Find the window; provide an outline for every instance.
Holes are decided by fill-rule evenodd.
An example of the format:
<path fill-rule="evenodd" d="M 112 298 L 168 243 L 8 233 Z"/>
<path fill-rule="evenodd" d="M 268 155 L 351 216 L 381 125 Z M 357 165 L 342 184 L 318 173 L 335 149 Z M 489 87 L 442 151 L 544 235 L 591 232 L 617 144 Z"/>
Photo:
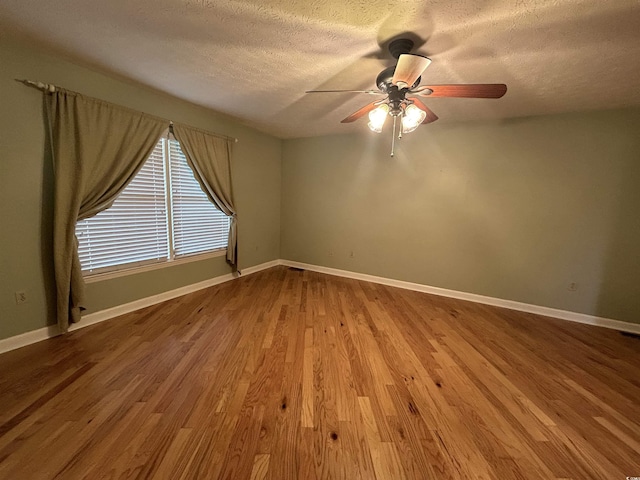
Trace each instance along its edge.
<path fill-rule="evenodd" d="M 184 257 L 226 249 L 230 219 L 210 202 L 196 180 L 177 141 L 172 138 L 164 137 L 158 143 L 140 171 L 118 197 L 110 208 L 88 219 L 77 222 L 76 233 L 79 243 L 79 255 L 83 273 L 89 275 L 136 267 L 154 263 L 167 262 Z"/>

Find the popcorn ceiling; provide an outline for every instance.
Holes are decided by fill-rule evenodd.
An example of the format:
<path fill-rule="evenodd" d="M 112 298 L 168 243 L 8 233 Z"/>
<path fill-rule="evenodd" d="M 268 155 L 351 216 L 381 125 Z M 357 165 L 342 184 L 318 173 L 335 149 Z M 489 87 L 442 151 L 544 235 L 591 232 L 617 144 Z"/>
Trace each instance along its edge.
<path fill-rule="evenodd" d="M 425 99 L 425 103 L 440 117 L 439 122 L 481 120 L 640 105 L 640 2 L 636 0 L 472 0 L 466 1 L 312 0 L 220 1 L 214 0 L 153 0 L 88 2 L 84 0 L 4 0 L 0 6 L 0 20 L 50 44 L 81 61 L 85 61 L 198 104 L 227 113 L 260 130 L 286 138 L 348 132 L 367 128 L 365 120 L 347 126 L 339 121 L 371 100 L 365 95 L 303 93 L 311 89 L 374 89 L 376 75 L 392 61 L 379 45 L 402 32 L 413 32 L 424 41 L 417 52 L 430 56 L 434 60 L 423 76 L 422 85 L 449 83 L 506 83 L 510 89 L 501 100 Z"/>

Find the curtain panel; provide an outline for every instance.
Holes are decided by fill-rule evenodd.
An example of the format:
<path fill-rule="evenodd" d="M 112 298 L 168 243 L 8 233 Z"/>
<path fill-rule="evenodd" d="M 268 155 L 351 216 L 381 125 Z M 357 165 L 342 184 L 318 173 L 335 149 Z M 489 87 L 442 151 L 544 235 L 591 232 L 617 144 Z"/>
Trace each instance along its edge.
<path fill-rule="evenodd" d="M 169 123 L 169 121 L 62 89 L 56 88 L 54 92 L 45 92 L 44 96 L 54 165 L 54 211 L 53 250 L 57 305 L 57 322 L 62 332 L 66 331 L 71 323 L 78 322 L 84 306 L 84 283 L 78 255 L 78 243 L 75 234 L 76 222 L 90 217 L 110 207 L 116 198 L 139 171 Z"/>
<path fill-rule="evenodd" d="M 232 143 L 231 139 L 221 137 L 210 134 L 201 130 L 183 125 L 173 124 L 173 134 L 180 144 L 182 150 L 185 155 L 187 162 L 200 186 L 211 202 L 220 210 L 231 218 L 227 250 L 227 261 L 237 268 L 237 216 L 233 196 L 231 172 L 231 157 Z"/>

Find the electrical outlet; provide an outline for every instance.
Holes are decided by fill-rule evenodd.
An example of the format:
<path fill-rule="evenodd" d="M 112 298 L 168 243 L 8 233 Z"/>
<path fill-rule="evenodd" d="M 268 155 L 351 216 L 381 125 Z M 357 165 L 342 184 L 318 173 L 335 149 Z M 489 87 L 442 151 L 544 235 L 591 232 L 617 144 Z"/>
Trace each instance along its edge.
<path fill-rule="evenodd" d="M 571 282 L 568 287 L 568 290 L 574 292 L 578 290 L 578 283 L 574 282 Z"/>
<path fill-rule="evenodd" d="M 27 295 L 25 291 L 18 291 L 16 292 L 15 293 L 15 300 L 17 305 L 27 303 Z"/>

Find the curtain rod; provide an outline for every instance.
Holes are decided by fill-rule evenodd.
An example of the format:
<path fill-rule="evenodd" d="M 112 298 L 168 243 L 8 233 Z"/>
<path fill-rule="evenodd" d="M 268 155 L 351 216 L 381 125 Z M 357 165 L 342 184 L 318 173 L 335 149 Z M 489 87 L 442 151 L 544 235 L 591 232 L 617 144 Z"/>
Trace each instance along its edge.
<path fill-rule="evenodd" d="M 231 137 L 219 134 L 214 133 L 195 127 L 189 127 L 195 130 L 198 130 L 206 134 L 213 136 L 215 136 L 227 139 L 232 140 L 236 143 L 239 141 L 238 138 Z M 169 129 L 172 134 L 173 134 L 174 121 L 169 121 Z"/>
<path fill-rule="evenodd" d="M 46 93 L 54 93 L 58 87 L 52 84 L 49 84 L 37 81 L 33 81 L 25 79 L 14 79 L 18 82 L 30 87 L 38 89 Z M 232 140 L 236 143 L 238 142 L 238 138 L 228 136 L 209 132 L 204 130 L 199 129 L 207 134 Z M 169 119 L 169 128 L 172 129 L 174 124 Z M 78 93 L 77 91 L 72 93 Z M 191 128 L 197 128 L 196 126 Z"/>

